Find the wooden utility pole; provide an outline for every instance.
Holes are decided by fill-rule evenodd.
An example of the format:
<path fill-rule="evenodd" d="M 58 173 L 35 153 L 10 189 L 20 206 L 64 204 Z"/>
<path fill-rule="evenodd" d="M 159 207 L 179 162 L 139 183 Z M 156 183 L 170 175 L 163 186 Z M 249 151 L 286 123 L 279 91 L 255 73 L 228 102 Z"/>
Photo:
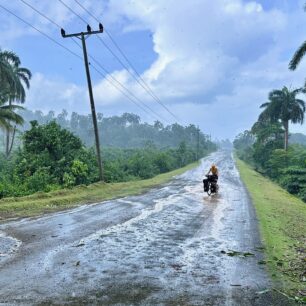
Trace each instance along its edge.
<path fill-rule="evenodd" d="M 85 67 L 87 79 L 89 95 L 91 108 L 92 117 L 94 129 L 96 149 L 98 166 L 99 168 L 99 175 L 100 181 L 104 181 L 103 169 L 100 149 L 100 145 L 98 127 L 95 108 L 92 86 L 89 67 L 87 52 L 86 45 L 86 38 L 93 34 L 98 34 L 103 33 L 103 27 L 101 23 L 99 23 L 99 30 L 97 31 L 92 31 L 90 26 L 88 24 L 87 27 L 87 32 L 83 32 L 71 34 L 66 34 L 64 30 L 65 29 L 61 29 L 61 33 L 62 37 L 66 38 L 69 37 L 76 37 L 82 41 L 83 52 L 84 58 Z"/>

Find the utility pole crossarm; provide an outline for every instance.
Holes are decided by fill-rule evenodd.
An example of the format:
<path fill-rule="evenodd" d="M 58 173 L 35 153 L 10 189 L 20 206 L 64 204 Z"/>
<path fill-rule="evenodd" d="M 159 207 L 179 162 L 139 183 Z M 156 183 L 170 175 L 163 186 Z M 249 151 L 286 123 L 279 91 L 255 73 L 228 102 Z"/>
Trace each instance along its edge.
<path fill-rule="evenodd" d="M 99 170 L 99 177 L 100 181 L 104 181 L 103 172 L 102 161 L 101 157 L 100 144 L 99 136 L 97 119 L 96 114 L 93 94 L 89 66 L 87 53 L 85 37 L 86 35 L 97 34 L 103 33 L 103 27 L 101 23 L 99 23 L 99 30 L 97 31 L 92 31 L 90 26 L 88 24 L 87 27 L 87 32 L 83 32 L 71 34 L 66 34 L 65 30 L 61 28 L 61 34 L 63 38 L 74 37 L 78 37 L 82 42 L 83 51 L 85 67 L 86 74 L 88 87 L 89 96 L 92 116 L 94 131 L 97 157 L 97 161 Z"/>
<path fill-rule="evenodd" d="M 87 32 L 82 32 L 70 34 L 66 34 L 65 30 L 62 27 L 61 31 L 61 34 L 63 38 L 76 37 L 78 37 L 84 35 L 98 34 L 103 33 L 104 29 L 102 24 L 100 22 L 99 24 L 99 30 L 93 31 L 92 31 L 90 26 L 88 24 L 87 27 Z"/>
<path fill-rule="evenodd" d="M 83 32 L 71 34 L 62 34 L 62 37 L 65 38 L 74 37 L 78 37 L 82 35 L 86 36 L 84 35 L 99 34 L 104 32 L 98 31 L 93 31 L 91 32 Z"/>

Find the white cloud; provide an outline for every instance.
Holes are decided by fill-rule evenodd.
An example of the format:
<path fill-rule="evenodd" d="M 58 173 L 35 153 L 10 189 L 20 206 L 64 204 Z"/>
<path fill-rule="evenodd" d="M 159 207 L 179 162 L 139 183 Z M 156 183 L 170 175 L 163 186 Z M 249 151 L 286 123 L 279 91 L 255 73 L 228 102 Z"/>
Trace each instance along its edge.
<path fill-rule="evenodd" d="M 248 59 L 255 60 L 269 49 L 269 44 L 264 40 L 272 37 L 279 31 L 284 29 L 286 25 L 286 17 L 279 11 L 264 12 L 260 4 L 255 2 L 245 3 L 239 0 L 229 1 L 225 0 L 209 1 L 203 1 L 195 0 L 191 2 L 183 1 L 133 1 L 133 5 L 124 1 L 115 0 L 110 2 L 121 14 L 137 24 L 142 23 L 144 28 L 150 29 L 153 34 L 154 50 L 158 54 L 158 58 L 144 74 L 145 77 L 161 98 L 187 98 L 191 95 L 206 95 L 217 88 L 227 87 L 228 82 L 232 83 L 232 77 L 238 78 L 241 69 Z M 254 51 L 254 44 L 263 40 L 265 42 L 257 45 Z"/>
<path fill-rule="evenodd" d="M 51 110 L 58 112 L 65 108 L 67 110 L 70 112 L 78 109 L 81 111 L 85 111 L 89 112 L 87 93 L 86 88 L 79 87 L 72 83 L 68 83 L 63 80 L 59 78 L 49 78 L 41 73 L 35 73 L 32 78 L 31 83 L 31 87 L 27 94 L 27 100 L 26 107 L 32 109 L 38 109 L 47 112 Z"/>
<path fill-rule="evenodd" d="M 257 1 L 227 0 L 135 0 L 131 1 L 121 0 L 100 1 L 86 0 L 81 3 L 98 16 L 103 15 L 104 24 L 117 30 L 120 28 L 122 36 L 128 31 L 148 30 L 152 33 L 153 47 L 158 57 L 147 70 L 141 75 L 164 103 L 170 106 L 172 111 L 189 122 L 198 123 L 219 137 L 223 135 L 229 137 L 243 129 L 250 127 L 257 117 L 259 110 L 258 106 L 265 100 L 269 91 L 284 85 L 295 87 L 303 85 L 306 68 L 306 60 L 296 72 L 288 71 L 288 63 L 292 54 L 306 36 L 300 29 L 306 28 L 306 14 L 302 11 L 265 10 Z M 50 79 L 41 74 L 35 74 L 28 100 L 31 107 L 49 109 L 54 107 L 54 100 L 60 109 L 67 105 L 73 110 L 84 111 L 88 105 L 87 88 L 86 84 L 80 87 L 63 80 Z M 127 99 L 104 79 L 94 84 L 95 99 L 98 107 L 117 112 Z M 32 1 L 43 12 L 70 31 L 80 27 L 81 21 L 74 16 L 57 1 Z M 150 96 L 135 81 L 125 69 L 113 71 L 111 75 L 117 79 L 140 99 L 152 106 L 156 104 Z M 16 2 L 6 0 L 7 4 L 35 24 L 43 25 L 43 29 L 50 31 L 50 25 L 29 9 Z M 63 0 L 79 14 L 93 22 L 72 0 Z M 7 27 L 9 32 L 14 32 L 12 19 L 8 18 L 8 24 L 4 22 L 0 28 Z M 19 26 L 14 37 L 24 34 Z M 160 107 L 159 112 L 168 117 Z"/>

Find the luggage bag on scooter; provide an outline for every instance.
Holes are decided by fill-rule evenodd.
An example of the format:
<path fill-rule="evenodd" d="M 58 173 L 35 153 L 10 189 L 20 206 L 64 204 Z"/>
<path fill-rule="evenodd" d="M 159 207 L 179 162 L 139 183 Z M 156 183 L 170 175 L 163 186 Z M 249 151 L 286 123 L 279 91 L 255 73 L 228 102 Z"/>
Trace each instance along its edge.
<path fill-rule="evenodd" d="M 209 187 L 208 184 L 208 179 L 203 179 L 204 192 L 207 192 Z"/>

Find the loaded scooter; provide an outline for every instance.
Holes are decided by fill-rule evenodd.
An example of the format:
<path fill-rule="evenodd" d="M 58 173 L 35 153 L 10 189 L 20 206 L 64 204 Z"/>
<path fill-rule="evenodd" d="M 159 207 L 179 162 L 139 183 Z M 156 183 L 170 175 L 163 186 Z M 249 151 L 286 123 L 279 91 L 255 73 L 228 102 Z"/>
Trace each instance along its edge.
<path fill-rule="evenodd" d="M 206 175 L 206 179 L 203 180 L 204 190 L 205 193 L 206 191 L 208 195 L 215 194 L 218 192 L 219 188 L 218 183 L 217 185 L 218 177 L 218 171 L 217 167 L 213 164 L 210 169 Z M 213 174 L 210 174 L 211 173 Z"/>
<path fill-rule="evenodd" d="M 218 193 L 219 187 L 218 183 L 217 185 L 217 180 L 214 175 L 206 175 L 207 179 L 205 179 L 203 180 L 204 188 L 204 192 L 207 192 L 208 195 L 210 196 L 210 195 Z"/>

